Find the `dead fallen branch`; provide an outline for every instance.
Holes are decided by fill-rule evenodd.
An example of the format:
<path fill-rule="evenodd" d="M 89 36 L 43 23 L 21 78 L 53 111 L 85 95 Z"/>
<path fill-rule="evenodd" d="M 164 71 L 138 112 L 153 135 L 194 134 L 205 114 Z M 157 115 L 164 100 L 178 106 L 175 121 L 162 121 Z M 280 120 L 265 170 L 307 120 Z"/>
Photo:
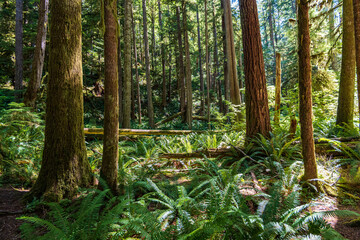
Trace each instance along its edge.
<path fill-rule="evenodd" d="M 171 121 L 176 118 L 184 114 L 186 112 L 179 112 L 175 114 L 155 124 L 155 127 L 157 127 L 161 125 Z"/>
<path fill-rule="evenodd" d="M 187 135 L 193 133 L 201 134 L 204 133 L 223 133 L 226 131 L 211 131 L 191 130 L 155 130 L 135 129 L 119 129 L 119 136 L 130 136 L 151 135 Z M 103 135 L 104 133 L 103 129 L 101 128 L 85 128 L 84 131 L 85 135 Z"/>
<path fill-rule="evenodd" d="M 159 158 L 174 159 L 180 159 L 199 158 L 204 158 L 204 156 L 208 158 L 215 158 L 219 157 L 221 158 L 229 156 L 238 156 L 239 154 L 232 150 L 227 148 L 220 148 L 218 149 L 208 149 L 195 152 L 191 153 L 168 153 L 159 155 Z M 239 156 L 242 157 L 244 156 Z"/>

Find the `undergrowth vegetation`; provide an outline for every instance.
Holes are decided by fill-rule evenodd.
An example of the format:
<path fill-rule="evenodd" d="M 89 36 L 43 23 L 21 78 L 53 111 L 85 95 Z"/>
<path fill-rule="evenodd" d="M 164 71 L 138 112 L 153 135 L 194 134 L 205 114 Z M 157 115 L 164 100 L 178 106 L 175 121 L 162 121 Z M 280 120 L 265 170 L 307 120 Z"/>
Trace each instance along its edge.
<path fill-rule="evenodd" d="M 109 190 L 100 191 L 91 189 L 81 189 L 78 197 L 75 201 L 65 200 L 59 203 L 46 203 L 36 200 L 28 205 L 28 211 L 34 211 L 40 205 L 45 209 L 40 218 L 33 214 L 21 217 L 25 222 L 21 228 L 23 239 L 274 239 L 343 239 L 324 219 L 331 216 L 360 218 L 359 214 L 346 210 L 324 211 L 313 211 L 318 203 L 300 181 L 303 171 L 303 166 L 298 134 L 293 138 L 286 132 L 291 118 L 284 117 L 279 125 L 274 128 L 269 139 L 260 135 L 245 145 L 244 132 L 240 130 L 218 133 L 192 134 L 180 136 L 126 138 L 119 142 L 119 181 L 124 189 L 123 196 L 112 196 Z M 35 113 L 21 104 L 9 103 L 0 113 L 0 132 L 1 184 L 9 183 L 18 187 L 31 187 L 39 173 L 44 137 L 44 122 L 42 113 Z M 318 156 L 320 182 L 325 190 L 337 183 L 341 184 L 339 168 L 348 168 L 353 180 L 357 180 L 360 156 L 359 149 L 334 140 L 325 140 L 333 147 L 333 151 L 341 154 L 341 159 L 330 159 L 325 156 Z M 86 142 L 88 157 L 93 174 L 102 182 L 99 177 L 102 155 L 102 140 L 90 139 Z M 318 126 L 324 126 L 316 134 L 321 137 L 342 136 L 354 136 L 356 131 L 329 124 L 329 119 L 317 119 Z M 213 149 L 226 149 L 232 152 L 232 156 L 221 156 L 217 158 L 209 158 L 204 154 L 203 158 L 168 159 L 161 156 L 170 153 L 201 153 Z M 224 118 L 216 128 L 221 129 L 233 129 Z M 340 194 L 344 203 L 357 200 L 345 194 Z"/>

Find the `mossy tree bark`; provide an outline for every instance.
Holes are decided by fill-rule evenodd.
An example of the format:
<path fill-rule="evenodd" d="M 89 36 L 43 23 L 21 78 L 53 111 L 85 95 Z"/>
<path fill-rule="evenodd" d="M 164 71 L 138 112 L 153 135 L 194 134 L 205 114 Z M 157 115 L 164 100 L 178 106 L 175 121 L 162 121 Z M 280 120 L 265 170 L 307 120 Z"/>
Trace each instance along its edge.
<path fill-rule="evenodd" d="M 360 0 L 353 0 L 354 21 L 355 33 L 355 39 L 356 53 L 356 57 L 357 75 L 357 85 L 358 97 L 359 115 L 360 113 Z M 360 120 L 360 115 L 359 118 Z"/>
<path fill-rule="evenodd" d="M 52 0 L 51 8 L 50 49 L 49 74 L 49 80 L 47 88 L 45 142 L 41 169 L 37 180 L 28 197 L 39 197 L 44 196 L 45 199 L 51 201 L 58 201 L 64 198 L 72 198 L 76 194 L 78 186 L 85 187 L 91 183 L 90 167 L 86 155 L 86 150 L 84 137 L 82 79 L 82 55 L 81 50 L 82 44 L 81 33 L 82 35 L 81 22 L 81 0 Z"/>
<path fill-rule="evenodd" d="M 117 185 L 118 165 L 118 150 L 119 108 L 118 85 L 118 46 L 117 15 L 116 13 L 117 5 L 115 0 L 104 0 L 104 12 L 105 32 L 104 36 L 105 78 L 105 90 L 104 113 L 104 129 L 103 152 L 102 167 L 101 165 L 100 176 L 106 183 L 113 193 L 118 193 Z M 100 186 L 101 189 L 104 186 Z"/>
<path fill-rule="evenodd" d="M 274 121 L 275 125 L 279 125 L 280 121 L 280 113 L 281 95 L 281 55 L 280 53 L 276 53 L 276 71 L 275 90 L 275 110 Z"/>
<path fill-rule="evenodd" d="M 224 11 L 225 33 L 226 46 L 227 72 L 229 84 L 230 98 L 232 104 L 237 105 L 241 105 L 241 99 L 237 74 L 236 54 L 235 50 L 234 39 L 233 25 L 230 0 L 223 0 Z M 241 115 L 239 112 L 237 115 L 237 120 L 241 120 Z"/>
<path fill-rule="evenodd" d="M 36 100 L 38 91 L 40 87 L 43 70 L 44 60 L 45 54 L 46 40 L 48 20 L 48 16 L 49 0 L 40 0 L 39 9 L 39 14 L 37 32 L 36 45 L 34 53 L 34 56 L 32 64 L 32 69 L 29 82 L 24 98 L 24 105 L 31 107 L 35 107 Z"/>
<path fill-rule="evenodd" d="M 186 118 L 186 122 L 190 130 L 191 128 L 192 130 L 192 112 L 193 108 L 192 95 L 192 78 L 191 67 L 190 50 L 188 33 L 187 20 L 187 13 L 186 4 L 185 0 L 183 0 L 183 16 L 184 38 L 185 58 L 186 62 L 185 67 L 186 72 L 185 70 L 186 82 L 185 80 L 186 86 L 186 114 L 185 112 Z"/>
<path fill-rule="evenodd" d="M 309 0 L 300 0 L 298 4 L 298 51 L 299 73 L 299 113 L 301 130 L 302 150 L 305 171 L 303 180 L 318 179 L 317 171 L 317 167 L 315 155 L 315 148 L 313 136 L 312 109 L 312 97 L 311 74 L 311 63 L 310 40 L 309 4 Z"/>
<path fill-rule="evenodd" d="M 344 0 L 343 5 L 343 21 L 342 60 L 341 67 L 340 84 L 338 106 L 337 113 L 337 117 L 336 124 L 346 126 L 353 127 L 354 107 L 355 76 L 355 44 L 354 23 L 353 0 Z"/>
<path fill-rule="evenodd" d="M 207 91 L 207 118 L 209 126 L 210 129 L 210 114 L 211 116 L 210 109 L 211 100 L 210 97 L 210 77 L 211 79 L 210 71 L 210 67 L 209 60 L 210 56 L 209 49 L 209 43 L 208 24 L 207 5 L 207 0 L 205 0 L 205 38 L 206 56 L 206 73 Z"/>
<path fill-rule="evenodd" d="M 122 101 L 123 107 L 123 119 L 122 128 L 130 128 L 131 122 L 131 94 L 132 90 L 131 85 L 132 79 L 131 56 L 131 42 L 132 44 L 131 37 L 131 22 L 132 0 L 125 0 L 125 6 L 124 13 L 125 11 L 124 24 L 124 74 L 123 103 Z"/>
<path fill-rule="evenodd" d="M 145 50 L 144 48 L 145 53 L 145 57 L 146 77 L 147 93 L 148 107 L 147 111 L 148 109 L 149 124 L 151 128 L 155 128 L 154 115 L 154 111 L 152 97 L 152 89 L 150 75 L 150 66 L 149 47 L 148 34 L 147 23 L 146 4 L 146 0 L 142 0 L 143 12 L 143 31 Z"/>
<path fill-rule="evenodd" d="M 243 39 L 244 62 L 245 84 L 246 119 L 246 135 L 247 139 L 255 137 L 258 133 L 268 137 L 271 130 L 268 102 L 268 97 L 266 84 L 265 71 L 261 40 L 259 23 L 256 0 L 240 0 L 241 20 Z"/>

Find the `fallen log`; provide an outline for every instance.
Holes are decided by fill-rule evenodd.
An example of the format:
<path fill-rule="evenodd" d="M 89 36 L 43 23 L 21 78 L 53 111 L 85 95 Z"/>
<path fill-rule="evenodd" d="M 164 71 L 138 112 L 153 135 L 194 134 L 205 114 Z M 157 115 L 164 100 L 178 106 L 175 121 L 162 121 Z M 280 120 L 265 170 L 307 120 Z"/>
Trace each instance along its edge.
<path fill-rule="evenodd" d="M 136 129 L 119 129 L 119 136 L 130 136 L 151 135 L 187 135 L 193 133 L 201 134 L 206 133 L 223 133 L 227 131 L 221 131 L 223 130 L 215 131 L 217 130 L 213 131 L 191 130 L 156 130 Z M 103 135 L 105 131 L 101 128 L 85 128 L 84 131 L 85 135 Z"/>
<path fill-rule="evenodd" d="M 206 121 L 208 121 L 208 118 L 204 116 L 193 116 L 193 120 Z M 214 118 L 210 118 L 210 122 L 215 122 L 220 121 L 218 119 Z"/>
<path fill-rule="evenodd" d="M 215 158 L 219 157 L 221 158 L 229 156 L 239 156 L 239 155 L 239 153 L 231 149 L 227 148 L 221 148 L 217 149 L 207 149 L 198 151 L 191 153 L 167 153 L 159 155 L 159 158 L 174 159 L 180 159 L 199 158 L 204 158 L 204 156 L 208 158 Z M 244 157 L 242 156 L 240 156 L 240 157 Z"/>
<path fill-rule="evenodd" d="M 169 117 L 168 118 L 161 121 L 155 124 L 155 127 L 157 127 L 165 123 L 169 122 L 178 117 L 184 114 L 186 112 L 179 112 Z"/>

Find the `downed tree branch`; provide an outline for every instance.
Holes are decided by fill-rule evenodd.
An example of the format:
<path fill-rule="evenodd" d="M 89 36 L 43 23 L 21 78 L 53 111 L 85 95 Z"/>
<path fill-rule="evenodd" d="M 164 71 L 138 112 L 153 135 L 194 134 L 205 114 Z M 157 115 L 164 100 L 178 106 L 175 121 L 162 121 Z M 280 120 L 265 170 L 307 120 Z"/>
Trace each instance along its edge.
<path fill-rule="evenodd" d="M 212 131 L 192 130 L 155 130 L 135 129 L 119 129 L 119 136 L 131 136 L 138 135 L 136 136 L 143 135 L 187 135 L 192 133 L 196 133 L 200 134 L 205 133 L 223 133 L 227 131 L 221 131 L 223 130 L 216 131 Z M 103 135 L 105 131 L 101 128 L 85 128 L 84 131 L 85 135 Z"/>
<path fill-rule="evenodd" d="M 191 153 L 167 153 L 159 155 L 159 158 L 174 159 L 180 159 L 199 158 L 204 158 L 204 156 L 208 157 L 209 158 L 214 158 L 221 157 L 221 158 L 229 156 L 234 156 L 238 154 L 234 153 L 231 149 L 225 148 L 220 148 L 218 149 L 209 149 L 198 151 Z"/>
<path fill-rule="evenodd" d="M 155 124 L 155 127 L 157 127 L 161 125 L 171 121 L 176 118 L 184 114 L 185 112 L 183 111 L 181 112 L 179 112 L 159 122 Z"/>
<path fill-rule="evenodd" d="M 193 116 L 193 120 L 204 121 L 208 121 L 208 118 L 204 116 Z M 215 118 L 211 118 L 210 121 L 211 122 L 218 122 L 219 120 Z"/>

